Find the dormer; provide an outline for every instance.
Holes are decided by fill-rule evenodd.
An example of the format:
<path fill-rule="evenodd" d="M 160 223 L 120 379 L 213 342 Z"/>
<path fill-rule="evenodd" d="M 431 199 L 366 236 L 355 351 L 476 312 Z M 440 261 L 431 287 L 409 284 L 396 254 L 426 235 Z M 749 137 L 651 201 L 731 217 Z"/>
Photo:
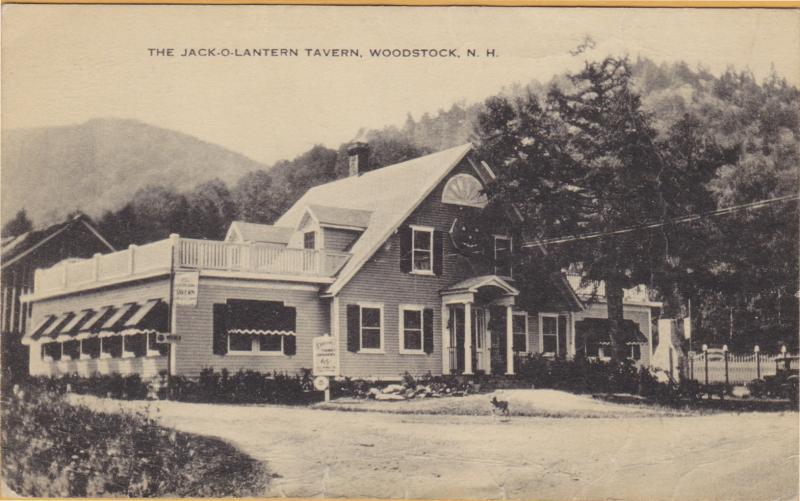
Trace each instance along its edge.
<path fill-rule="evenodd" d="M 297 231 L 289 246 L 311 249 L 322 249 L 346 252 L 369 225 L 371 215 L 369 211 L 317 205 L 310 205 L 306 209 L 297 228 Z"/>
<path fill-rule="evenodd" d="M 263 243 L 281 245 L 287 246 L 294 232 L 293 228 L 261 224 L 242 222 L 244 221 L 234 221 L 230 226 L 224 241 L 231 243 Z"/>

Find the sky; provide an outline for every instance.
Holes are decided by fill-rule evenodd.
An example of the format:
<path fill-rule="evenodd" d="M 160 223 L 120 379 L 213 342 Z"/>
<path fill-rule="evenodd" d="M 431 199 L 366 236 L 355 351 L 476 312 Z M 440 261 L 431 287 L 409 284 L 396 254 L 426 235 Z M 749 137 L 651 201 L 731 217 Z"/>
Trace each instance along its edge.
<path fill-rule="evenodd" d="M 454 7 L 383 7 L 4 5 L 2 20 L 2 128 L 70 125 L 96 118 L 129 118 L 189 134 L 266 163 L 296 156 L 316 144 L 334 147 L 355 137 L 359 129 L 402 124 L 408 113 L 417 118 L 460 101 L 477 102 L 516 82 L 546 81 L 553 75 L 579 68 L 585 58 L 601 58 L 607 54 L 649 57 L 657 62 L 685 61 L 693 67 L 701 65 L 716 75 L 731 66 L 752 71 L 759 80 L 765 78 L 773 68 L 793 84 L 800 84 L 800 13 L 795 10 L 520 8 Z M 180 57 L 187 48 L 243 49 L 254 48 L 297 48 L 299 57 Z M 461 58 L 374 58 L 367 51 L 381 49 L 455 49 Z M 357 49 L 362 57 L 308 57 L 304 49 Z M 576 57 L 569 54 L 589 34 L 597 47 Z M 173 48 L 173 57 L 150 55 L 153 48 Z M 481 57 L 467 57 L 466 49 L 473 49 Z M 495 57 L 486 57 L 486 50 L 494 50 Z"/>

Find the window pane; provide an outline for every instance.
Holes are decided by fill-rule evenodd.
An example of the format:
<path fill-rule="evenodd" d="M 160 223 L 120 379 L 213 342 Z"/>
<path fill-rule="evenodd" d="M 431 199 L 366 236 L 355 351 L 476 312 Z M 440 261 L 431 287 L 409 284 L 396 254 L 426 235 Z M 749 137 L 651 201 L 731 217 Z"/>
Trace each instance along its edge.
<path fill-rule="evenodd" d="M 361 327 L 381 327 L 381 312 L 380 308 L 361 308 Z"/>
<path fill-rule="evenodd" d="M 252 339 L 250 335 L 238 334 L 229 334 L 230 344 L 230 350 L 235 351 L 252 351 Z"/>
<path fill-rule="evenodd" d="M 419 330 L 404 330 L 404 349 L 411 350 L 422 350 L 422 332 Z"/>
<path fill-rule="evenodd" d="M 415 310 L 404 310 L 403 314 L 404 318 L 404 329 L 422 329 L 421 320 L 421 311 Z"/>
<path fill-rule="evenodd" d="M 518 352 L 523 352 L 527 350 L 526 343 L 526 334 L 514 334 L 513 339 L 513 351 Z"/>
<path fill-rule="evenodd" d="M 634 360 L 640 360 L 641 358 L 641 345 L 637 344 L 633 344 L 632 346 L 631 344 L 631 358 Z"/>
<path fill-rule="evenodd" d="M 549 352 L 556 353 L 556 335 L 545 335 L 543 338 L 543 352 Z"/>
<path fill-rule="evenodd" d="M 314 249 L 315 247 L 315 232 L 308 232 L 304 234 L 304 248 L 307 249 Z"/>
<path fill-rule="evenodd" d="M 431 257 L 430 252 L 424 251 L 414 250 L 414 270 L 431 270 Z"/>
<path fill-rule="evenodd" d="M 526 333 L 526 317 L 523 315 L 513 315 L 512 320 L 512 329 L 514 333 Z"/>
<path fill-rule="evenodd" d="M 421 250 L 431 250 L 431 233 L 427 231 L 414 230 L 414 249 Z"/>
<path fill-rule="evenodd" d="M 260 351 L 282 352 L 282 336 L 276 335 L 268 335 L 264 336 L 259 336 Z"/>
<path fill-rule="evenodd" d="M 381 349 L 380 338 L 380 329 L 364 328 L 362 330 L 362 349 Z"/>
<path fill-rule="evenodd" d="M 542 332 L 546 335 L 550 334 L 555 336 L 557 333 L 557 319 L 554 317 L 542 317 Z"/>

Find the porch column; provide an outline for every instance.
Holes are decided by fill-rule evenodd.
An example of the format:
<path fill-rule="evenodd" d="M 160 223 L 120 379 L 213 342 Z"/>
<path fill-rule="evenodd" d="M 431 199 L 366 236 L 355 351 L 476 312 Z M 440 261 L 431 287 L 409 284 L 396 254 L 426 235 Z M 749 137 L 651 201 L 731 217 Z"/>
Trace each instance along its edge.
<path fill-rule="evenodd" d="M 441 328 L 442 336 L 442 374 L 445 375 L 449 374 L 451 370 L 450 363 L 450 335 L 448 327 L 450 320 L 449 318 L 450 310 L 448 306 L 443 304 L 442 309 L 441 322 L 442 330 Z"/>
<path fill-rule="evenodd" d="M 514 364 L 513 341 L 513 315 L 512 306 L 506 306 L 506 341 L 507 363 L 506 375 L 514 375 Z"/>
<path fill-rule="evenodd" d="M 465 352 L 464 369 L 464 374 L 472 374 L 473 370 L 472 365 L 472 335 L 471 303 L 467 301 L 464 305 L 465 318 L 464 327 L 464 348 Z"/>

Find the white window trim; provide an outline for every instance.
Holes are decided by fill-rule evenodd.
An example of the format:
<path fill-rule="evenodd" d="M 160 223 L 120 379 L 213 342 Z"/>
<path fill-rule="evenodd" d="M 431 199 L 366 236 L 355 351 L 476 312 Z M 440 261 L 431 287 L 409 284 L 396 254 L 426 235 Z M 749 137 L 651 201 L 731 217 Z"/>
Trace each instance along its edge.
<path fill-rule="evenodd" d="M 559 350 L 558 322 L 559 313 L 539 313 L 539 352 L 544 355 L 556 355 Z M 544 324 L 543 319 L 548 317 L 556 319 L 556 352 L 545 352 L 543 340 L 544 340 Z"/>
<path fill-rule="evenodd" d="M 524 311 L 514 311 L 512 314 L 515 316 L 524 316 L 525 322 L 525 350 L 519 353 L 530 353 L 529 332 L 529 324 L 528 313 Z M 512 336 L 514 334 L 512 331 Z M 513 327 L 513 322 L 512 325 Z"/>
<path fill-rule="evenodd" d="M 384 308 L 383 303 L 369 303 L 365 302 L 363 303 L 357 303 L 359 307 L 359 353 L 364 353 L 385 354 L 385 342 L 384 335 L 385 331 Z M 379 309 L 380 311 L 380 348 L 363 348 L 363 335 L 363 326 L 362 317 L 364 308 Z"/>
<path fill-rule="evenodd" d="M 235 356 L 278 357 L 286 356 L 284 353 L 284 336 L 281 336 L 281 347 L 280 351 L 260 351 L 260 341 L 258 335 L 252 335 L 250 350 L 235 350 L 231 349 L 230 338 L 232 334 L 227 334 L 227 339 L 228 347 L 227 354 L 231 356 Z"/>
<path fill-rule="evenodd" d="M 322 232 L 315 229 L 303 231 L 303 239 L 302 248 L 306 250 L 316 250 L 320 248 L 319 241 L 319 236 Z M 314 247 L 308 249 L 305 245 L 305 239 L 307 234 L 312 233 L 314 236 Z"/>
<path fill-rule="evenodd" d="M 513 253 L 513 237 L 508 235 L 504 235 L 494 234 L 493 237 L 493 248 L 494 260 L 495 264 L 494 267 L 494 271 L 495 275 L 498 275 L 497 258 L 497 244 L 496 246 L 498 240 L 507 240 L 509 244 L 509 258 Z M 509 273 L 508 277 L 513 279 L 513 266 L 509 263 Z"/>
<path fill-rule="evenodd" d="M 401 304 L 399 307 L 398 326 L 399 334 L 399 354 L 425 355 L 424 346 L 425 325 L 424 324 L 425 319 L 424 310 L 424 305 L 414 304 Z M 416 350 L 410 350 L 405 348 L 404 338 L 405 334 L 404 321 L 404 311 L 420 311 L 420 349 Z"/>
<path fill-rule="evenodd" d="M 429 226 L 409 225 L 412 231 L 411 238 L 411 274 L 433 276 L 434 274 L 434 240 L 435 228 Z M 430 269 L 416 269 L 415 266 L 416 261 L 415 256 L 416 249 L 415 244 L 415 232 L 426 232 L 430 234 L 430 248 L 428 252 L 430 253 Z M 424 248 L 419 251 L 425 252 Z"/>

